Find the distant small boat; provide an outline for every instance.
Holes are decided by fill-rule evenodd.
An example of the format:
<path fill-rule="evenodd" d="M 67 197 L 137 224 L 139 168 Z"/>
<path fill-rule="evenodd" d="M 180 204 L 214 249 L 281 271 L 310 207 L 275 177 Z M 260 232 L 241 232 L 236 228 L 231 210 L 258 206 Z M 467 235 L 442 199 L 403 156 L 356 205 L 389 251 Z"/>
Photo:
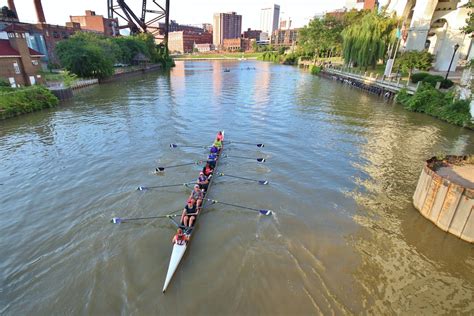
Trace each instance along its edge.
<path fill-rule="evenodd" d="M 225 68 L 224 71 L 225 72 L 230 72 L 230 69 L 229 68 Z"/>

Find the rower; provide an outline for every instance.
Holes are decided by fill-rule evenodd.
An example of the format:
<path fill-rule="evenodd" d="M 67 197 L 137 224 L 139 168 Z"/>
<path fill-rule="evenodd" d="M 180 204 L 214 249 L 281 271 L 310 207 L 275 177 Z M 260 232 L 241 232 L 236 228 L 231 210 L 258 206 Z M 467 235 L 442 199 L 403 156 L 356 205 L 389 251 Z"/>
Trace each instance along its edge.
<path fill-rule="evenodd" d="M 217 147 L 219 150 L 222 148 L 222 141 L 221 141 L 217 139 L 216 139 L 213 144 L 213 146 Z"/>
<path fill-rule="evenodd" d="M 200 187 L 202 190 L 207 191 L 208 186 L 209 182 L 208 177 L 204 175 L 204 173 L 205 172 L 201 171 L 197 181 L 197 183 Z"/>
<path fill-rule="evenodd" d="M 208 157 L 207 163 L 213 168 L 215 168 L 216 163 L 217 159 L 217 154 L 211 153 L 210 153 Z"/>
<path fill-rule="evenodd" d="M 223 133 L 222 135 L 222 131 L 219 131 L 216 136 L 216 140 L 220 141 L 222 142 L 224 138 Z"/>
<path fill-rule="evenodd" d="M 188 199 L 188 200 L 187 204 L 183 210 L 181 218 L 181 223 L 186 227 L 192 227 L 193 221 L 194 223 L 195 218 L 198 214 L 196 208 L 195 200 L 193 199 Z"/>
<path fill-rule="evenodd" d="M 219 151 L 219 148 L 215 146 L 213 146 L 210 148 L 210 152 L 211 154 L 215 154 L 217 155 Z"/>
<path fill-rule="evenodd" d="M 189 197 L 189 199 L 192 199 L 196 201 L 196 206 L 197 210 L 200 210 L 202 203 L 202 202 L 204 195 L 203 191 L 201 190 L 199 185 L 197 184 L 193 186 L 195 187 L 194 188 Z"/>
<path fill-rule="evenodd" d="M 176 235 L 173 237 L 172 241 L 173 245 L 175 243 L 179 245 L 183 245 L 184 244 L 189 240 L 189 237 L 183 233 L 182 229 L 178 227 Z"/>
<path fill-rule="evenodd" d="M 212 168 L 212 167 L 209 163 L 205 163 L 207 164 L 203 167 L 202 173 L 203 172 L 205 176 L 207 176 L 209 180 L 212 175 L 214 168 Z"/>

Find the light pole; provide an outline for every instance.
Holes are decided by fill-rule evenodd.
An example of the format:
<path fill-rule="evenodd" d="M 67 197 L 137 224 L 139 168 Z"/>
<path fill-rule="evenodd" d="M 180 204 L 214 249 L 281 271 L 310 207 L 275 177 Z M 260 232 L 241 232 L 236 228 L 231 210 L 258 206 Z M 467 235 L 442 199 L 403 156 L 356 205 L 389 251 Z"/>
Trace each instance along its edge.
<path fill-rule="evenodd" d="M 454 59 L 456 52 L 458 49 L 460 45 L 459 44 L 455 44 L 453 48 L 454 48 L 453 54 L 451 60 L 446 74 L 445 79 L 446 81 L 448 78 L 448 77 L 452 63 Z"/>

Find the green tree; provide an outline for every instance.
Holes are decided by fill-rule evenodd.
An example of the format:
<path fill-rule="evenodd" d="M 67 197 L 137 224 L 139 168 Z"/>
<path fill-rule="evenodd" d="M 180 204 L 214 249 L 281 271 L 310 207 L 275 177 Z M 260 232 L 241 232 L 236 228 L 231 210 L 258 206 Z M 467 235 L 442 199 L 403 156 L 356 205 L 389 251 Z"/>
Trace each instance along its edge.
<path fill-rule="evenodd" d="M 471 9 L 469 13 L 468 12 L 468 17 L 466 20 L 466 26 L 463 27 L 462 30 L 465 34 L 470 34 L 474 32 L 474 13 L 472 9 L 474 9 L 474 3 L 472 0 L 467 3 L 466 8 L 467 8 Z"/>
<path fill-rule="evenodd" d="M 59 42 L 56 47 L 56 53 L 63 67 L 80 77 L 93 77 L 101 79 L 112 75 L 114 71 L 113 66 L 115 59 L 115 53 L 113 50 L 112 45 L 108 45 L 106 41 L 100 41 L 95 37 L 90 34 L 77 33 L 70 38 L 70 39 Z"/>
<path fill-rule="evenodd" d="M 340 51 L 342 43 L 341 33 L 343 29 L 343 21 L 332 16 L 327 15 L 321 19 L 314 19 L 310 21 L 310 23 L 301 30 L 298 35 L 299 39 L 300 54 L 307 56 L 321 56 L 331 51 Z"/>
<path fill-rule="evenodd" d="M 401 68 L 403 72 L 408 72 L 408 80 L 410 80 L 412 74 L 414 69 L 423 70 L 430 70 L 433 59 L 433 55 L 426 51 L 418 52 L 420 51 L 406 51 L 399 56 L 396 60 L 395 65 Z"/>
<path fill-rule="evenodd" d="M 115 37 L 110 40 L 117 45 L 118 49 L 115 54 L 117 62 L 125 63 L 126 64 L 130 64 L 135 56 L 139 53 L 142 53 L 149 56 L 148 49 L 144 41 L 134 36 L 125 36 L 121 37 Z"/>
<path fill-rule="evenodd" d="M 371 66 L 375 68 L 376 63 L 386 55 L 387 45 L 395 42 L 396 38 L 397 19 L 391 17 L 387 17 L 384 12 L 380 13 L 373 11 L 363 16 L 359 23 L 355 23 L 344 29 L 342 33 L 343 41 L 343 56 L 346 64 L 352 63 L 362 67 L 366 67 Z"/>

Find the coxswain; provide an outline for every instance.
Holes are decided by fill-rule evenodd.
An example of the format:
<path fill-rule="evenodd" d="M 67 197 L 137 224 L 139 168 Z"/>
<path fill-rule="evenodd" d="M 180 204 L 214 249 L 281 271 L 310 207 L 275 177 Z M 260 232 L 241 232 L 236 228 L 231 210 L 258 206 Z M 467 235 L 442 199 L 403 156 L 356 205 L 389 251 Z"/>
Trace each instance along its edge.
<path fill-rule="evenodd" d="M 196 201 L 196 207 L 198 211 L 201 207 L 204 194 L 199 185 L 197 184 L 193 186 L 195 187 L 194 188 L 189 197 L 189 199 L 192 199 Z"/>
<path fill-rule="evenodd" d="M 195 219 L 195 216 L 197 216 L 196 204 L 194 199 L 188 199 L 187 205 L 184 207 L 181 218 L 181 223 L 186 227 L 192 227 L 192 225 Z"/>
<path fill-rule="evenodd" d="M 173 237 L 172 241 L 173 245 L 175 243 L 179 245 L 183 245 L 185 243 L 189 240 L 189 237 L 183 233 L 182 229 L 178 227 L 176 235 Z"/>
<path fill-rule="evenodd" d="M 209 163 L 205 163 L 207 164 L 203 167 L 202 173 L 203 171 L 204 175 L 208 177 L 208 179 L 209 179 L 213 172 L 214 168 L 212 168 L 212 167 Z"/>
<path fill-rule="evenodd" d="M 216 136 L 216 140 L 217 140 L 222 142 L 224 138 L 224 134 L 223 136 L 222 131 L 219 131 Z"/>
<path fill-rule="evenodd" d="M 207 191 L 208 186 L 209 182 L 209 180 L 207 176 L 205 176 L 203 171 L 201 171 L 197 181 L 197 183 L 200 187 L 202 190 Z"/>

